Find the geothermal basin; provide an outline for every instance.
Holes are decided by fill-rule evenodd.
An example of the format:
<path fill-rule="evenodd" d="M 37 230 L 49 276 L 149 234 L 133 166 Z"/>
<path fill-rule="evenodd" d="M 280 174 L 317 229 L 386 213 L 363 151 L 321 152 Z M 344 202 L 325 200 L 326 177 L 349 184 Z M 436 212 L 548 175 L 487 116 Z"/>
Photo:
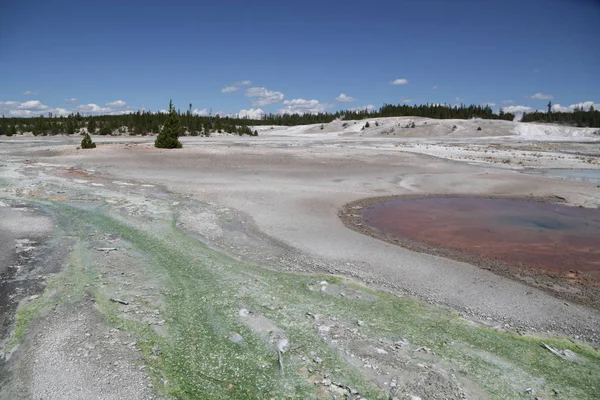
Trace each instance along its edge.
<path fill-rule="evenodd" d="M 572 207 L 535 201 L 505 199 L 449 197 L 445 198 L 396 199 L 375 202 L 363 208 L 356 214 L 362 221 L 361 226 L 375 236 L 391 242 L 403 244 L 415 244 L 422 249 L 445 249 L 455 254 L 503 263 L 508 266 L 524 269 L 534 269 L 554 277 L 561 277 L 570 282 L 595 286 L 600 285 L 600 210 Z"/>

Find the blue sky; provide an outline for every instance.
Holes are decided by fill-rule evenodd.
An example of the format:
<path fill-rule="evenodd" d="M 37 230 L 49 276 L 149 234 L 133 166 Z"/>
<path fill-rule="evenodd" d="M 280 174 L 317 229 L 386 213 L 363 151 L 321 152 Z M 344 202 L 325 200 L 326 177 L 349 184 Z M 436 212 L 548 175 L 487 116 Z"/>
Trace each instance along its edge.
<path fill-rule="evenodd" d="M 284 110 L 302 112 L 329 111 L 390 103 L 489 103 L 498 107 L 545 108 L 549 100 L 565 111 L 579 102 L 600 103 L 600 2 L 595 0 L 401 1 L 267 1 L 229 0 L 213 1 L 56 1 L 2 0 L 0 7 L 0 112 L 6 115 L 37 115 L 49 112 L 115 113 L 140 108 L 155 110 L 165 109 L 170 98 L 183 111 L 191 102 L 197 113 L 238 113 L 242 110 L 277 112 Z"/>

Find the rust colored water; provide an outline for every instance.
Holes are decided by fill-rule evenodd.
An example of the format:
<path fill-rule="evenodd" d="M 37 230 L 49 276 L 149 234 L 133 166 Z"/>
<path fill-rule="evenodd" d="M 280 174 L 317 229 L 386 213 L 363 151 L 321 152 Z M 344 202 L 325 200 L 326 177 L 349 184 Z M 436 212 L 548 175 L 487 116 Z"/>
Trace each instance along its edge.
<path fill-rule="evenodd" d="M 426 199 L 393 200 L 376 203 L 362 209 L 361 214 L 365 226 L 388 239 L 405 239 L 505 263 L 512 266 L 524 266 L 542 270 L 552 275 L 569 278 L 572 274 L 584 274 L 591 283 L 600 284 L 600 211 L 531 201 L 475 198 L 424 198 Z"/>

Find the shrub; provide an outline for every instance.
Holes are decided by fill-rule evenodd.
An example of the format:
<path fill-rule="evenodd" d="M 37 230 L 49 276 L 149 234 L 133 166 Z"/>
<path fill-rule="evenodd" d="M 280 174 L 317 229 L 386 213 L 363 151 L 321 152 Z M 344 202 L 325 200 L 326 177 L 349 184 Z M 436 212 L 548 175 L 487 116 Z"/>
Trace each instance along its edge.
<path fill-rule="evenodd" d="M 96 144 L 93 142 L 89 133 L 86 133 L 84 137 L 81 142 L 81 148 L 83 149 L 87 149 L 96 148 Z"/>

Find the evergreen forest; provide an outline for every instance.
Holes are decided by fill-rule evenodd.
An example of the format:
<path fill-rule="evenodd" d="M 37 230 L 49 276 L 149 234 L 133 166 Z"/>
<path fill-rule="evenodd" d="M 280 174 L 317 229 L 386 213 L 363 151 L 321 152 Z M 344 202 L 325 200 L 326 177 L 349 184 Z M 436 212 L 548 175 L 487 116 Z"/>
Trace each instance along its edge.
<path fill-rule="evenodd" d="M 381 117 L 413 116 L 440 119 L 470 119 L 475 118 L 513 121 L 515 115 L 501 110 L 496 114 L 489 106 L 471 105 L 462 105 L 456 106 L 436 104 L 412 105 L 401 104 L 395 105 L 386 104 L 376 110 L 344 110 L 331 113 L 303 114 L 267 114 L 258 120 L 217 115 L 201 116 L 191 113 L 191 105 L 186 112 L 176 111 L 180 121 L 181 135 L 198 136 L 209 136 L 214 132 L 255 136 L 259 134 L 249 127 L 260 125 L 279 125 L 288 126 L 329 123 L 337 119 L 356 120 Z M 80 133 L 84 135 L 86 131 L 92 134 L 107 135 L 139 135 L 158 134 L 167 121 L 169 113 L 138 111 L 121 115 L 84 115 L 76 113 L 65 116 L 59 116 L 50 114 L 33 117 L 16 118 L 1 116 L 0 121 L 0 135 L 10 136 L 30 132 L 37 136 Z M 553 112 L 549 103 L 547 112 L 538 111 L 522 114 L 521 122 L 532 122 L 554 123 L 580 127 L 600 127 L 600 111 L 591 108 L 587 110 L 576 108 L 571 112 Z"/>

